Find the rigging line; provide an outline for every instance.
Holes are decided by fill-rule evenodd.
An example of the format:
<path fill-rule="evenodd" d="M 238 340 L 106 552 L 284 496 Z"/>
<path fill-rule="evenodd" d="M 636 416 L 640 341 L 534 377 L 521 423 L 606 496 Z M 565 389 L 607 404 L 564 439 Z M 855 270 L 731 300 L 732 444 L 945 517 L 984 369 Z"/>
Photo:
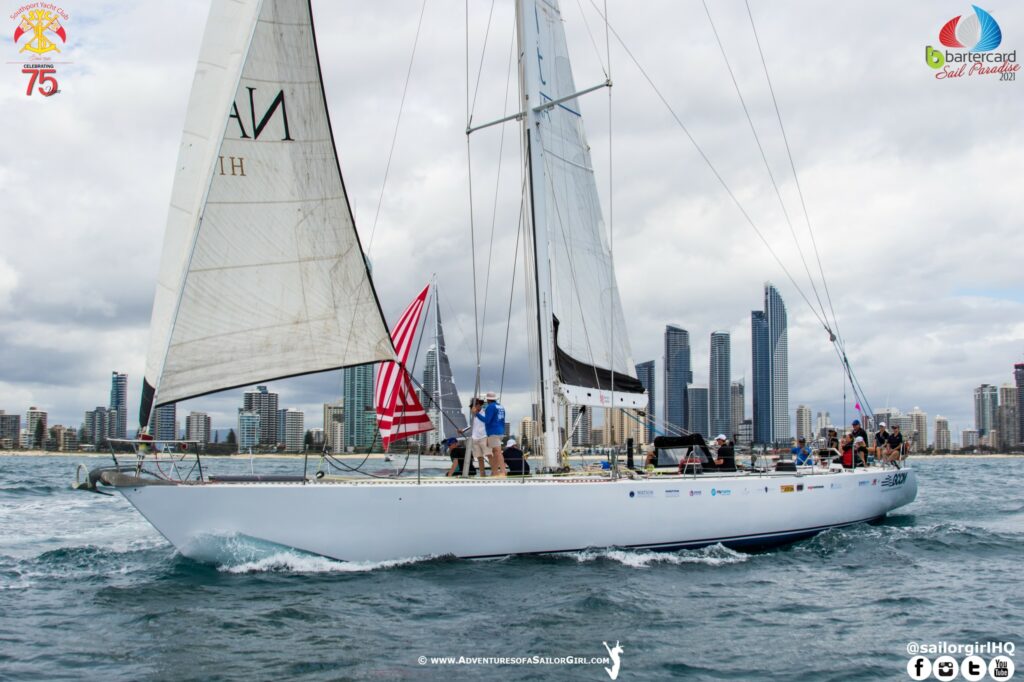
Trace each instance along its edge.
<path fill-rule="evenodd" d="M 614 218 L 613 163 L 613 111 L 612 88 L 608 87 L 608 196 L 609 282 L 609 358 L 611 403 L 614 407 L 615 377 L 616 373 L 615 330 L 615 306 L 617 302 L 618 294 L 614 265 Z M 610 83 L 611 77 L 610 40 L 608 26 L 608 19 L 607 0 L 604 0 L 604 7 L 606 53 L 608 68 L 606 75 Z M 613 467 L 613 478 L 617 478 L 617 467 Z M 613 464 L 617 461 L 613 457 Z M 622 369 L 629 370 L 628 366 Z"/>
<path fill-rule="evenodd" d="M 796 290 L 807 304 L 824 329 L 830 331 L 826 322 L 818 313 L 804 292 L 751 217 L 743 205 L 713 163 L 708 155 L 695 139 L 674 109 L 615 29 L 609 23 L 608 28 L 660 100 L 676 123 L 684 133 L 707 166 L 745 220 L 755 232 Z M 589 2 L 600 12 L 593 0 Z"/>
<path fill-rule="evenodd" d="M 822 314 L 827 320 L 827 314 L 795 230 L 793 223 L 782 196 L 778 183 L 767 159 L 766 153 L 751 117 L 750 111 L 744 98 L 723 44 L 712 17 L 706 0 L 702 1 L 711 28 L 730 76 L 733 85 L 754 138 L 790 232 L 795 244 L 809 282 Z"/>
<path fill-rule="evenodd" d="M 782 120 L 780 111 L 764 55 L 748 0 L 744 0 L 751 26 L 762 63 L 767 83 L 771 96 L 793 176 L 813 248 L 816 257 L 819 270 L 837 336 L 841 337 L 838 320 L 833 305 L 827 281 L 811 224 L 804 197 L 791 150 Z"/>
<path fill-rule="evenodd" d="M 417 26 L 412 50 L 400 101 L 399 109 L 387 159 L 384 175 L 369 239 L 365 251 L 368 257 L 371 250 L 381 211 L 387 183 L 403 112 L 408 89 L 411 79 L 411 75 L 426 8 L 427 0 L 423 0 Z"/>
<path fill-rule="evenodd" d="M 609 80 L 610 76 L 609 77 L 610 62 L 608 68 L 606 68 L 605 63 L 601 58 L 601 54 L 587 19 L 581 1 L 577 0 L 577 6 L 579 7 L 581 18 L 592 43 L 594 50 L 605 76 L 605 81 Z"/>
<path fill-rule="evenodd" d="M 473 396 L 479 395 L 480 383 L 481 355 L 478 304 L 476 262 L 475 235 L 472 176 L 471 151 L 471 136 L 467 133 L 466 137 L 469 222 L 471 247 L 471 258 L 473 293 L 473 314 L 476 346 L 475 350 L 476 368 L 474 390 Z M 470 76 L 469 57 L 469 0 L 465 1 L 465 59 L 466 113 L 466 130 L 469 130 L 471 117 L 469 83 Z"/>
<path fill-rule="evenodd" d="M 498 160 L 490 234 L 482 311 L 481 316 L 481 337 L 486 335 L 486 321 L 490 276 L 493 263 L 493 248 L 500 187 L 505 130 L 505 126 L 501 126 L 501 131 L 499 139 Z M 513 39 L 510 44 L 507 72 L 507 76 L 503 110 L 503 115 L 507 114 L 508 108 L 508 96 L 510 88 L 512 58 L 514 54 L 515 36 L 513 32 Z"/>
<path fill-rule="evenodd" d="M 518 227 L 514 251 L 514 256 L 507 317 L 505 339 L 502 364 L 501 376 L 499 386 L 499 401 L 503 395 L 503 387 L 507 362 L 508 347 L 510 335 L 511 321 L 511 315 L 514 295 L 518 260 L 520 239 L 523 231 L 524 217 L 525 191 L 525 180 L 524 178 L 519 211 Z"/>
<path fill-rule="evenodd" d="M 480 60 L 472 100 L 472 104 L 468 112 L 467 121 L 467 130 L 469 127 L 469 123 L 472 119 L 472 115 L 475 110 L 475 106 L 479 89 L 489 35 L 495 3 L 495 0 L 492 0 L 488 16 L 486 29 L 480 56 Z M 467 52 L 468 50 L 468 9 L 467 11 Z"/>

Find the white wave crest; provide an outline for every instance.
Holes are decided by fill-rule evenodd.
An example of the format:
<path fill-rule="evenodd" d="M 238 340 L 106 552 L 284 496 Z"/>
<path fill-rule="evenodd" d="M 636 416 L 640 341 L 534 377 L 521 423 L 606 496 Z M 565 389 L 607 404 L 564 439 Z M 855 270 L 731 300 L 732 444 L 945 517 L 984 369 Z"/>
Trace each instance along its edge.
<path fill-rule="evenodd" d="M 658 552 L 646 550 L 612 549 L 588 550 L 571 555 L 581 563 L 602 559 L 612 560 L 632 568 L 647 568 L 655 564 L 683 565 L 688 564 L 701 564 L 711 566 L 718 566 L 747 562 L 751 556 L 727 548 L 719 544 L 695 550 L 683 550 L 671 552 Z"/>
<path fill-rule="evenodd" d="M 415 557 L 384 561 L 350 562 L 338 561 L 325 557 L 288 551 L 284 551 L 267 557 L 234 565 L 220 565 L 217 570 L 228 573 L 239 574 L 270 572 L 293 573 L 332 573 L 365 572 L 388 569 L 429 560 L 432 557 Z"/>

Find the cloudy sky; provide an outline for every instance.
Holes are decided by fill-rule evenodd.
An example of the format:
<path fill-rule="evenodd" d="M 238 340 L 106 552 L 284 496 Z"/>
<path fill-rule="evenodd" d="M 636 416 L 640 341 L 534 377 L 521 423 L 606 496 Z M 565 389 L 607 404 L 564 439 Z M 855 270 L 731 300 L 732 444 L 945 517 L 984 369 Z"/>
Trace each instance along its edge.
<path fill-rule="evenodd" d="M 751 2 L 836 310 L 856 370 L 872 404 L 946 415 L 955 429 L 973 427 L 972 387 L 1011 381 L 1012 363 L 1024 361 L 1024 191 L 1024 72 L 1012 83 L 988 75 L 938 81 L 923 59 L 946 20 L 972 11 L 968 2 Z M 10 15 L 23 3 L 6 2 L 0 44 L 0 126 L 7 138 L 0 154 L 0 409 L 23 413 L 32 404 L 50 411 L 52 423 L 79 424 L 83 411 L 107 402 L 111 369 L 130 374 L 130 410 L 137 411 L 153 290 L 176 155 L 208 4 L 200 0 L 125 2 L 67 0 L 67 35 L 56 97 L 26 96 Z M 442 287 L 442 309 L 458 385 L 472 387 L 474 329 L 465 135 L 465 22 L 460 1 L 428 0 L 390 175 L 375 228 L 375 214 L 421 4 L 420 0 L 313 1 L 326 87 L 343 173 L 389 324 L 435 271 Z M 843 414 L 843 376 L 824 331 L 620 45 L 612 43 L 613 115 L 604 90 L 581 100 L 607 217 L 609 172 L 614 189 L 615 258 L 635 362 L 655 359 L 661 381 L 664 324 L 677 323 L 691 332 L 696 383 L 707 385 L 709 333 L 732 332 L 732 378 L 750 377 L 750 311 L 761 307 L 763 282 L 776 283 L 789 306 L 790 403 Z M 701 3 L 690 0 L 631 2 L 608 0 L 611 24 L 706 152 L 804 290 L 810 287 Z M 482 131 L 472 138 L 479 293 L 490 266 L 482 378 L 485 391 L 500 380 L 518 213 L 517 126 Z M 805 251 L 810 248 L 791 173 L 743 2 L 715 0 L 710 9 Z M 499 117 L 515 108 L 515 82 L 505 100 L 514 11 L 510 0 L 495 2 L 474 112 L 477 123 Z M 562 0 L 578 87 L 603 82 L 604 27 L 589 0 Z M 521 277 L 514 294 L 504 396 L 514 420 L 527 412 L 530 399 Z M 321 403 L 340 393 L 340 375 L 335 373 L 274 383 L 284 405 L 307 410 L 307 426 L 319 426 Z M 1004 31 L 1000 51 L 1024 49 L 1024 4 L 997 0 L 985 5 Z M 178 410 L 205 409 L 219 428 L 233 427 L 240 390 L 183 403 Z M 472 80 L 476 80 L 491 3 L 473 0 L 470 17 Z"/>

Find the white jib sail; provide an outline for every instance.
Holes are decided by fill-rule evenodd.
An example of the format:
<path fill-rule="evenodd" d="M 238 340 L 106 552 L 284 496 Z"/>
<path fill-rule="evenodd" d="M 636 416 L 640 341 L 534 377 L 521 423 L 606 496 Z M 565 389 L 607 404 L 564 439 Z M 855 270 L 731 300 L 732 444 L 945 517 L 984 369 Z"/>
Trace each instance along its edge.
<path fill-rule="evenodd" d="M 555 362 L 558 372 L 559 392 L 568 403 L 610 406 L 611 371 L 615 373 L 615 407 L 634 407 L 647 404 L 636 376 L 604 224 L 589 147 L 586 140 L 579 100 L 571 99 L 538 112 L 532 109 L 577 92 L 557 0 L 535 0 L 524 3 L 524 22 L 528 38 L 535 38 L 535 44 L 525 44 L 523 59 L 532 139 L 532 168 L 536 223 L 544 222 L 537 234 L 545 234 L 550 261 L 552 310 L 557 321 Z"/>
<path fill-rule="evenodd" d="M 151 336 L 145 376 L 150 393 L 155 385 L 159 404 L 265 380 L 390 359 L 395 355 L 358 240 L 339 168 L 328 117 L 308 0 L 214 0 L 205 32 L 188 109 L 171 202 L 151 322 Z"/>

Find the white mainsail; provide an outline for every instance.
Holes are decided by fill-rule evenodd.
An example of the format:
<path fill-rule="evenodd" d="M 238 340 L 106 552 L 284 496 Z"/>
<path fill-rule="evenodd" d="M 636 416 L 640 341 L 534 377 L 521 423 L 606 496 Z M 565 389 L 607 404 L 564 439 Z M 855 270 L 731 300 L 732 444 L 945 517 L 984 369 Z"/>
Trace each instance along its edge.
<path fill-rule="evenodd" d="M 535 232 L 542 241 L 535 257 L 549 259 L 551 310 L 555 323 L 555 363 L 560 394 L 569 403 L 611 406 L 608 395 L 614 374 L 615 406 L 635 407 L 629 394 L 643 395 L 643 389 L 636 377 L 592 165 L 578 100 L 573 98 L 536 111 L 540 107 L 576 93 L 558 0 L 536 0 L 525 4 L 526 43 L 523 52 L 523 74 L 531 152 L 531 165 Z M 543 297 L 545 282 L 538 282 Z"/>
<path fill-rule="evenodd" d="M 178 161 L 153 308 L 141 414 L 143 425 L 153 404 L 166 403 L 260 381 L 391 359 L 394 351 L 358 239 L 338 163 L 323 88 L 309 2 L 292 0 L 214 0 L 201 48 Z"/>

